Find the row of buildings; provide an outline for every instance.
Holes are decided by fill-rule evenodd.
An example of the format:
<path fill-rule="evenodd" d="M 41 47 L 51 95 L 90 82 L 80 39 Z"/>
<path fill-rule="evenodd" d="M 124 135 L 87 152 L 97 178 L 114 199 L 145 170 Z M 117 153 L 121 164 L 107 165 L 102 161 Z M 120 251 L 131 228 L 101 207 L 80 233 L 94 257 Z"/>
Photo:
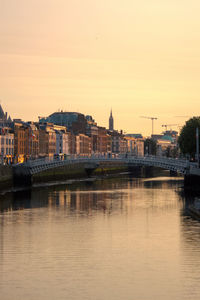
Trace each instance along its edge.
<path fill-rule="evenodd" d="M 0 105 L 0 150 L 1 148 L 0 158 L 1 162 L 5 162 L 10 163 L 15 162 L 22 162 L 30 159 L 34 159 L 42 157 L 63 157 L 66 155 L 72 155 L 85 156 L 92 155 L 115 156 L 121 154 L 128 155 L 144 155 L 144 140 L 142 136 L 130 135 L 126 135 L 121 132 L 114 130 L 114 121 L 111 113 L 109 120 L 109 129 L 97 125 L 91 116 L 86 116 L 80 113 L 58 111 L 45 118 L 39 117 L 39 122 L 25 122 L 19 119 L 12 120 L 3 110 Z"/>

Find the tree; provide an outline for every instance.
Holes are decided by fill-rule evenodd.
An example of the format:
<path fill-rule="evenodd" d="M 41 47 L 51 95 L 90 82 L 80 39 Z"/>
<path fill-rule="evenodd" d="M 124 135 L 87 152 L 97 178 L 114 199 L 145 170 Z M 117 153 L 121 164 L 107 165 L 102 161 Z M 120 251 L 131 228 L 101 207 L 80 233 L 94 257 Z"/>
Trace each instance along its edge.
<path fill-rule="evenodd" d="M 189 154 L 191 158 L 195 159 L 196 149 L 196 128 L 198 127 L 200 133 L 200 117 L 194 117 L 190 119 L 189 119 L 183 127 L 182 127 L 179 139 L 178 141 L 180 148 L 181 153 L 185 154 L 183 155 Z"/>
<path fill-rule="evenodd" d="M 178 156 L 178 154 L 179 150 L 177 146 L 176 147 L 168 146 L 165 151 L 165 156 L 168 157 L 177 158 Z"/>
<path fill-rule="evenodd" d="M 165 154 L 166 157 L 171 157 L 171 147 L 169 145 L 166 149 Z"/>
<path fill-rule="evenodd" d="M 145 154 L 154 155 L 156 155 L 156 151 L 157 145 L 156 141 L 151 138 L 147 138 L 144 142 L 144 146 Z"/>

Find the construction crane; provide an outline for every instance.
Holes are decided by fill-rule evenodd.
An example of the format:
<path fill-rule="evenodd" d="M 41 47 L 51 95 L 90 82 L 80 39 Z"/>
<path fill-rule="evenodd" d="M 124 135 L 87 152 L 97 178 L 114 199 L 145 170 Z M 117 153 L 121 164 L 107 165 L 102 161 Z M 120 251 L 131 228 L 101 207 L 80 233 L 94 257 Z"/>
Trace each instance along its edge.
<path fill-rule="evenodd" d="M 153 117 L 141 116 L 141 118 L 143 118 L 150 119 L 152 122 L 152 134 L 153 136 L 154 126 L 154 120 L 155 120 L 159 119 L 157 117 Z"/>
<path fill-rule="evenodd" d="M 164 126 L 167 132 L 167 127 L 178 126 L 180 125 L 178 124 L 166 124 L 162 125 L 163 128 Z M 171 128 L 170 129 L 171 131 Z"/>
<path fill-rule="evenodd" d="M 182 115 L 178 116 L 174 116 L 174 118 L 190 118 L 192 116 L 185 115 Z"/>

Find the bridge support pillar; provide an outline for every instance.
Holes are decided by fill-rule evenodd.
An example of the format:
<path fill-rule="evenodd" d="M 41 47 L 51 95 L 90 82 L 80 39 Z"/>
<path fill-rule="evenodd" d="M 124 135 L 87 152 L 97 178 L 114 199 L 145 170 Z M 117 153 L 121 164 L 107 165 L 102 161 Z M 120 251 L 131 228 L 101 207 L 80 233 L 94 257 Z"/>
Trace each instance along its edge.
<path fill-rule="evenodd" d="M 142 166 L 130 166 L 129 165 L 128 170 L 133 176 L 140 177 L 144 177 L 144 167 Z"/>
<path fill-rule="evenodd" d="M 84 166 L 87 176 L 90 177 L 96 168 L 98 168 L 99 165 L 97 164 L 91 163 L 89 164 L 89 163 Z"/>
<path fill-rule="evenodd" d="M 170 176 L 175 177 L 179 174 L 175 171 L 170 170 Z"/>

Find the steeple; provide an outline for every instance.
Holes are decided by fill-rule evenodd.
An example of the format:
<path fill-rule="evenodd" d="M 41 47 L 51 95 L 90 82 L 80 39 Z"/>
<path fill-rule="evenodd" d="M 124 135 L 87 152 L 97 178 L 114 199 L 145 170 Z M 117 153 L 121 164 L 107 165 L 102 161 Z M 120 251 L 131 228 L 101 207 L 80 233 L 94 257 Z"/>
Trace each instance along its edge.
<path fill-rule="evenodd" d="M 11 123 L 12 121 L 11 117 L 9 116 L 7 121 L 9 122 L 7 123 Z"/>
<path fill-rule="evenodd" d="M 113 131 L 114 129 L 114 120 L 112 114 L 112 107 L 111 110 L 109 120 L 109 130 Z"/>
<path fill-rule="evenodd" d="M 0 119 L 4 120 L 5 119 L 5 115 L 1 105 L 0 103 Z"/>

